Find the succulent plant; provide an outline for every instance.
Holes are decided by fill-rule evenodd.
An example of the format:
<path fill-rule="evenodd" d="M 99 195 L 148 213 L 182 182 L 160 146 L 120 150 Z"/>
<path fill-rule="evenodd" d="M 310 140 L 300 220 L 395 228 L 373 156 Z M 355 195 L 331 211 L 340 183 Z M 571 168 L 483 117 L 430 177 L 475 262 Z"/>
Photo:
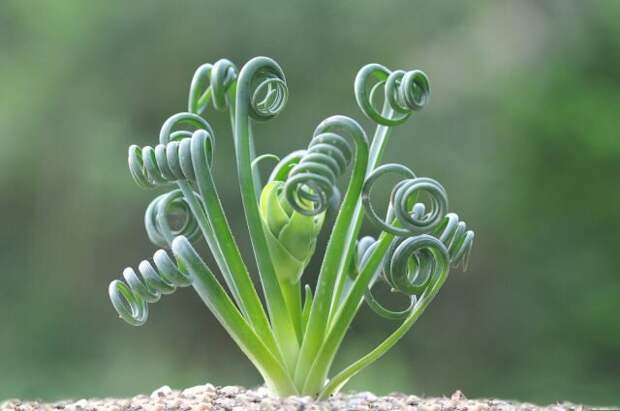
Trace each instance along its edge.
<path fill-rule="evenodd" d="M 279 158 L 271 154 L 255 155 L 253 123 L 274 118 L 283 110 L 288 97 L 287 81 L 279 65 L 267 57 L 256 57 L 239 69 L 227 59 L 199 67 L 190 85 L 188 109 L 167 119 L 160 130 L 158 146 L 129 147 L 129 169 L 135 181 L 142 187 L 177 185 L 155 199 L 146 209 L 145 224 L 149 239 L 161 249 L 139 264 L 137 269 L 125 268 L 122 279 L 112 281 L 108 290 L 112 303 L 121 318 L 133 325 L 143 325 L 148 316 L 148 305 L 181 287 L 191 286 L 261 374 L 268 387 L 279 395 L 303 394 L 323 398 L 339 390 L 353 376 L 382 356 L 407 332 L 432 301 L 447 278 L 450 266 L 465 265 L 475 236 L 454 213 L 449 213 L 446 189 L 434 179 L 419 177 L 403 164 L 380 164 L 390 132 L 427 104 L 430 94 L 429 78 L 420 70 L 390 70 L 378 64 L 365 65 L 358 73 L 354 86 L 356 100 L 363 113 L 377 124 L 371 141 L 357 121 L 345 116 L 331 116 L 318 125 L 307 148 Z M 229 226 L 211 170 L 215 153 L 215 133 L 204 116 L 209 107 L 229 113 L 234 140 L 239 189 L 264 300 L 264 304 Z M 331 367 L 345 335 L 363 302 L 384 318 L 400 321 L 400 325 L 371 352 L 329 378 Z M 371 204 L 371 188 L 388 173 L 402 178 L 392 189 L 386 217 L 381 219 Z M 302 287 L 304 271 L 315 252 L 320 231 L 333 221 L 315 287 Z M 404 310 L 393 310 L 382 304 L 371 292 L 379 280 L 387 283 L 392 292 L 406 295 L 410 302 Z M 191 242 L 205 240 L 218 269 L 211 269 L 197 252 Z M 376 237 L 359 238 L 364 215 L 381 230 Z M 261 179 L 258 163 L 269 158 L 278 162 L 264 184 Z M 351 167 L 350 176 L 342 195 L 337 182 Z M 184 216 L 180 224 L 172 224 L 173 215 Z"/>

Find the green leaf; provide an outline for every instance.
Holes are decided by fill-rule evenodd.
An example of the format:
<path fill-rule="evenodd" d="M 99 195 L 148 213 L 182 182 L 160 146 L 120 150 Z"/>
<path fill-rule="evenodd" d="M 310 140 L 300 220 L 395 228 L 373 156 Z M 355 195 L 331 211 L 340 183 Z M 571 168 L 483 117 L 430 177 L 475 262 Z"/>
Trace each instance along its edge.
<path fill-rule="evenodd" d="M 297 284 L 305 267 L 314 253 L 316 246 L 316 238 L 321 229 L 324 218 L 324 212 L 316 216 L 307 216 L 297 212 L 289 205 L 287 200 L 281 194 L 284 183 L 280 181 L 271 181 L 263 188 L 260 199 L 260 210 L 265 230 L 265 235 L 278 280 Z"/>
<path fill-rule="evenodd" d="M 289 219 L 289 214 L 283 209 L 278 193 L 282 190 L 283 183 L 278 181 L 274 181 L 265 185 L 261 194 L 260 201 L 260 206 L 261 216 L 272 234 L 277 237 L 282 229 L 287 223 Z"/>
<path fill-rule="evenodd" d="M 298 259 L 288 251 L 284 244 L 278 239 L 273 236 L 270 231 L 266 229 L 265 231 L 265 235 L 276 273 L 279 281 L 284 281 L 292 283 L 297 283 L 302 274 L 305 267 L 305 261 Z"/>
<path fill-rule="evenodd" d="M 294 256 L 301 260 L 306 260 L 313 254 L 316 243 L 316 238 L 317 234 L 316 229 L 315 217 L 303 215 L 294 211 L 288 222 L 282 229 L 278 238 Z"/>

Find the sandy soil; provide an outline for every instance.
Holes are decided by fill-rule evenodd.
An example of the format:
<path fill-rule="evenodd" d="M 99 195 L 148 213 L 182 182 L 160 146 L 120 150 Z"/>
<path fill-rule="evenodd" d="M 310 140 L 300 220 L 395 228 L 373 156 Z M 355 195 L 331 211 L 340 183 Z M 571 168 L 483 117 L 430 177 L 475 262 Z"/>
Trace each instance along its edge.
<path fill-rule="evenodd" d="M 62 410 L 84 411 L 93 410 L 120 411 L 125 410 L 165 411 L 169 410 L 182 411 L 199 411 L 220 410 L 224 411 L 283 410 L 312 411 L 324 410 L 371 411 L 404 410 L 436 411 L 447 410 L 455 411 L 530 410 L 541 410 L 552 411 L 567 410 L 584 411 L 590 409 L 584 406 L 565 403 L 550 405 L 543 407 L 531 404 L 491 399 L 469 400 L 459 390 L 450 397 L 434 398 L 422 398 L 415 396 L 396 393 L 388 396 L 377 396 L 369 392 L 362 392 L 350 394 L 338 394 L 327 401 L 317 402 L 308 397 L 290 397 L 281 399 L 274 397 L 264 388 L 260 388 L 251 390 L 236 386 L 218 387 L 207 384 L 179 391 L 163 386 L 149 395 L 139 395 L 132 398 L 120 399 L 92 399 L 68 400 L 54 403 L 29 402 L 17 400 L 6 401 L 0 405 L 1 411 Z"/>

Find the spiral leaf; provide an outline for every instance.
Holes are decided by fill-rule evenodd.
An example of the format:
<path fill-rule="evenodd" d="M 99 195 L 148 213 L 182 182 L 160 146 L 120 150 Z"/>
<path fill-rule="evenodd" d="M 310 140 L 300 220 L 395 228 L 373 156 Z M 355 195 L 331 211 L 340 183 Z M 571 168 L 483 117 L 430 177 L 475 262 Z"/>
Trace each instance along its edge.
<path fill-rule="evenodd" d="M 417 236 L 405 238 L 395 238 L 387 252 L 384 261 L 381 279 L 391 287 L 392 292 L 400 293 L 410 298 L 410 304 L 406 309 L 399 311 L 392 310 L 379 303 L 373 295 L 370 286 L 366 294 L 366 301 L 370 308 L 383 317 L 390 319 L 398 320 L 406 318 L 415 307 L 417 302 L 427 290 L 433 288 L 441 273 L 448 270 L 449 258 L 448 251 L 443 243 L 435 237 L 426 234 L 422 234 Z"/>
<path fill-rule="evenodd" d="M 238 90 L 243 92 L 242 99 L 237 103 L 247 104 L 249 116 L 255 120 L 267 120 L 275 117 L 282 111 L 286 104 L 288 97 L 288 89 L 284 73 L 279 65 L 271 59 L 264 57 L 257 57 L 248 62 L 243 68 L 239 78 Z"/>
<path fill-rule="evenodd" d="M 222 59 L 213 64 L 204 64 L 195 71 L 190 87 L 188 106 L 188 111 L 192 113 L 201 114 L 206 108 L 210 100 L 212 101 L 215 109 L 221 111 L 226 110 L 229 105 L 227 98 L 227 93 L 236 80 L 238 73 L 237 67 L 230 61 L 226 59 Z"/>
<path fill-rule="evenodd" d="M 157 250 L 153 257 L 153 264 L 145 259 L 138 266 L 139 276 L 131 266 L 123 270 L 123 280 L 115 280 L 109 284 L 109 296 L 114 307 L 121 318 L 131 325 L 138 326 L 143 325 L 148 318 L 148 304 L 156 302 L 164 295 L 173 293 L 178 287 L 185 287 L 191 285 L 191 281 L 187 273 L 162 250 Z"/>
<path fill-rule="evenodd" d="M 374 237 L 370 236 L 365 236 L 357 241 L 356 248 L 356 258 L 354 259 L 356 262 L 356 272 L 359 272 L 366 263 L 370 255 L 374 249 L 376 247 L 377 243 Z"/>
<path fill-rule="evenodd" d="M 447 194 L 442 185 L 433 179 L 416 177 L 414 173 L 404 166 L 397 164 L 386 164 L 375 169 L 366 179 L 362 195 L 362 201 L 369 219 L 383 230 L 398 236 L 408 236 L 431 232 L 441 221 L 445 215 L 448 205 Z M 372 206 L 370 199 L 370 194 L 372 187 L 379 178 L 389 173 L 395 173 L 407 178 L 399 182 L 394 188 L 390 197 L 390 204 L 386 221 L 380 218 Z M 428 194 L 430 199 L 430 209 L 427 213 L 425 204 L 418 202 L 419 196 L 423 192 Z M 396 218 L 398 226 L 391 221 Z"/>
<path fill-rule="evenodd" d="M 301 160 L 306 152 L 306 150 L 297 150 L 290 153 L 281 159 L 274 168 L 271 173 L 268 180 L 269 182 L 274 181 L 285 181 L 288 177 L 291 171 Z"/>
<path fill-rule="evenodd" d="M 429 80 L 425 73 L 419 70 L 406 71 L 401 70 L 391 71 L 380 64 L 368 64 L 359 71 L 355 80 L 355 95 L 358 105 L 367 117 L 382 125 L 393 126 L 404 123 L 412 112 L 421 110 L 427 103 L 430 97 L 430 85 Z M 374 102 L 381 86 L 384 90 L 384 109 L 378 111 L 375 107 Z"/>
<path fill-rule="evenodd" d="M 322 389 L 319 398 L 325 398 L 339 389 L 353 376 L 380 358 L 387 352 L 406 334 L 432 301 L 446 280 L 449 272 L 449 256 L 446 248 L 440 240 L 427 234 L 406 238 L 395 248 L 390 257 L 392 277 L 401 277 L 409 279 L 408 282 L 416 288 L 419 283 L 417 277 L 425 275 L 423 282 L 426 286 L 418 291 L 415 304 L 402 323 L 396 330 L 374 349 L 330 379 Z"/>
<path fill-rule="evenodd" d="M 194 134 L 184 131 L 171 132 L 173 139 L 167 143 L 158 144 L 155 148 L 148 146 L 141 148 L 133 144 L 129 149 L 129 166 L 131 174 L 137 184 L 143 187 L 153 187 L 161 184 L 165 184 L 180 180 L 195 180 L 195 173 L 192 161 L 191 150 L 191 139 L 201 139 L 204 145 L 204 151 L 208 165 L 212 166 L 214 147 L 214 141 L 210 127 L 207 128 L 199 128 Z M 178 136 L 183 136 L 182 140 L 178 141 Z"/>
<path fill-rule="evenodd" d="M 324 211 L 329 207 L 331 199 L 339 195 L 336 179 L 342 175 L 352 160 L 353 154 L 353 147 L 345 136 L 349 135 L 365 142 L 365 134 L 357 122 L 346 117 L 336 116 L 325 121 L 317 127 L 308 148 L 299 161 L 290 171 L 285 188 L 285 194 L 292 207 L 301 214 L 310 215 L 316 215 Z"/>
<path fill-rule="evenodd" d="M 264 57 L 256 57 L 244 65 L 239 74 L 236 90 L 234 118 L 234 141 L 238 178 L 245 219 L 266 301 L 267 310 L 270 316 L 274 336 L 278 340 L 284 362 L 289 369 L 294 369 L 301 333 L 301 308 L 299 295 L 293 287 L 284 288 L 279 280 L 272 260 L 259 206 L 259 195 L 262 187 L 258 175 L 253 172 L 252 163 L 256 155 L 252 120 L 267 120 L 275 117 L 284 109 L 287 93 L 286 80 L 280 67 L 274 60 Z"/>
<path fill-rule="evenodd" d="M 288 97 L 288 90 L 285 79 L 270 75 L 266 75 L 257 85 L 251 98 L 251 104 L 255 114 L 254 118 L 259 120 L 268 119 L 276 116 L 286 104 Z"/>
<path fill-rule="evenodd" d="M 191 241 L 195 240 L 200 234 L 200 228 L 181 190 L 177 189 L 161 195 L 155 198 L 148 206 L 145 213 L 145 226 L 148 237 L 154 244 L 160 247 L 168 247 L 174 238 L 179 235 L 184 235 Z M 179 228 L 172 228 L 169 218 L 177 214 L 182 217 L 182 222 Z M 198 197 L 197 192 L 194 196 Z"/>
<path fill-rule="evenodd" d="M 467 269 L 469 257 L 473 244 L 475 235 L 472 230 L 468 230 L 465 222 L 459 220 L 458 214 L 453 213 L 449 213 L 445 217 L 441 224 L 437 228 L 435 234 L 444 244 L 448 248 L 451 265 L 454 267 L 462 266 L 463 270 Z"/>

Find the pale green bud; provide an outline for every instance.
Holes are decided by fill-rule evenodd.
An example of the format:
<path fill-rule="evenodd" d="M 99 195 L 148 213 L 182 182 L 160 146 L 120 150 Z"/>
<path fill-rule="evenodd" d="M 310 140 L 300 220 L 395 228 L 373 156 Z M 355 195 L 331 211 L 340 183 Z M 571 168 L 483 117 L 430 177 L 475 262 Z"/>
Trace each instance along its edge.
<path fill-rule="evenodd" d="M 260 211 L 271 256 L 279 279 L 294 283 L 298 282 L 303 272 L 315 250 L 316 240 L 324 220 L 324 213 L 314 216 L 306 216 L 293 210 L 283 195 L 284 181 L 271 181 L 263 188 L 260 199 Z"/>

